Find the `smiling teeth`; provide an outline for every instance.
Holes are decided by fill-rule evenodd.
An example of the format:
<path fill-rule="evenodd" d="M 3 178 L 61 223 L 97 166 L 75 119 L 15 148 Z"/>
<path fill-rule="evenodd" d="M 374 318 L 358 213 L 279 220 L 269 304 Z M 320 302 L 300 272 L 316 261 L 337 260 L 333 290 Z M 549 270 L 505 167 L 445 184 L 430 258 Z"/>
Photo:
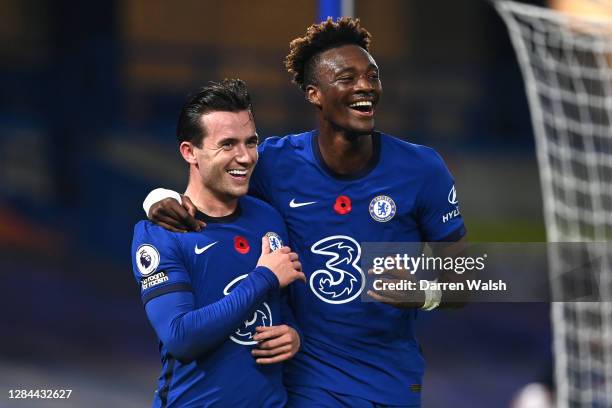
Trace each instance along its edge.
<path fill-rule="evenodd" d="M 368 107 L 372 107 L 372 102 L 370 101 L 359 101 L 361 102 L 356 102 L 349 105 L 351 108 L 354 107 L 363 106 Z"/>
<path fill-rule="evenodd" d="M 227 170 L 228 173 L 235 176 L 244 176 L 247 174 L 247 170 L 237 170 L 231 169 L 233 170 Z"/>

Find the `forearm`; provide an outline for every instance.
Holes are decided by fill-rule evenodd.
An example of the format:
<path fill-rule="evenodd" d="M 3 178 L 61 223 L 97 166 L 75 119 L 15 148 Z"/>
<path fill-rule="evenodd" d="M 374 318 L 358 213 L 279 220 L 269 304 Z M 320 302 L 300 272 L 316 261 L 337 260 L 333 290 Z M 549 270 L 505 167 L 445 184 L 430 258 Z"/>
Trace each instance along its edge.
<path fill-rule="evenodd" d="M 205 354 L 218 345 L 236 330 L 245 319 L 248 313 L 268 296 L 270 290 L 278 289 L 278 281 L 272 272 L 266 268 L 259 267 L 253 271 L 225 297 L 209 305 L 194 310 L 193 295 L 187 292 L 171 293 L 151 300 L 146 307 L 148 315 L 159 337 L 173 356 L 180 360 L 188 361 L 193 360 Z"/>
<path fill-rule="evenodd" d="M 162 188 L 158 188 L 151 191 L 147 196 L 143 202 L 143 209 L 148 218 L 150 209 L 153 204 L 166 198 L 173 198 L 180 203 L 182 202 L 180 194 L 172 190 Z"/>
<path fill-rule="evenodd" d="M 426 294 L 426 300 L 424 308 L 431 307 L 436 301 L 438 304 L 438 308 L 452 309 L 456 308 L 460 308 L 466 305 L 469 299 L 469 292 L 465 287 L 465 281 L 475 278 L 474 271 L 467 270 L 462 273 L 458 273 L 454 270 L 441 272 L 436 283 L 439 283 L 437 292 Z M 467 247 L 467 237 L 463 236 L 459 241 L 437 247 L 434 251 L 434 255 L 444 258 L 458 258 L 466 255 Z"/>

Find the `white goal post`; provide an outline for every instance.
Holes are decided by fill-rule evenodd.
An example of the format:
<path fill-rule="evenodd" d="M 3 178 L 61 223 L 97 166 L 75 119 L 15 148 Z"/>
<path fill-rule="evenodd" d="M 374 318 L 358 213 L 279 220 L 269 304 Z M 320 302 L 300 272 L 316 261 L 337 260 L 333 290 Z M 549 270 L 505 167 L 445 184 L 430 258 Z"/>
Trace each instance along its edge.
<path fill-rule="evenodd" d="M 610 12 L 586 17 L 508 1 L 494 1 L 495 6 L 507 25 L 521 68 L 526 88 L 535 136 L 543 199 L 548 242 L 612 242 L 612 20 Z M 567 249 L 549 253 L 551 289 L 555 299 L 575 299 L 570 302 L 553 302 L 552 307 L 554 342 L 556 407 L 612 407 L 612 293 L 612 257 L 606 246 L 585 244 L 580 251 Z M 587 273 L 582 281 L 576 273 L 566 274 L 567 260 L 578 256 L 597 261 L 596 273 Z M 608 0 L 598 0 L 599 6 L 612 8 Z M 580 290 L 589 285 L 588 296 L 581 298 Z"/>

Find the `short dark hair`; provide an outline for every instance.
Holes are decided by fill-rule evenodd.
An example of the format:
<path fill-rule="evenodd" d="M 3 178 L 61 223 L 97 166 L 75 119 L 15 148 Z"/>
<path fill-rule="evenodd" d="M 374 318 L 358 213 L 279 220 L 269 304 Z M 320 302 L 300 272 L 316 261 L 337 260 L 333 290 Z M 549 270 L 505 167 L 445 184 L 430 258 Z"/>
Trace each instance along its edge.
<path fill-rule="evenodd" d="M 308 85 L 316 83 L 313 72 L 318 60 L 318 56 L 326 50 L 344 45 L 356 45 L 368 51 L 371 40 L 371 34 L 360 25 L 360 20 L 348 17 L 338 18 L 335 22 L 330 16 L 326 21 L 309 26 L 305 36 L 297 38 L 291 41 L 289 54 L 285 57 L 285 65 L 293 80 L 304 92 Z"/>
<path fill-rule="evenodd" d="M 201 115 L 217 111 L 232 112 L 239 112 L 247 109 L 252 115 L 252 107 L 250 98 L 245 81 L 238 79 L 225 79 L 220 82 L 210 82 L 205 86 L 199 89 L 196 93 L 189 96 L 182 109 L 179 118 L 177 128 L 177 138 L 179 143 L 185 141 L 190 142 L 196 146 L 201 147 L 203 138 L 206 134 L 206 129 L 201 126 Z"/>

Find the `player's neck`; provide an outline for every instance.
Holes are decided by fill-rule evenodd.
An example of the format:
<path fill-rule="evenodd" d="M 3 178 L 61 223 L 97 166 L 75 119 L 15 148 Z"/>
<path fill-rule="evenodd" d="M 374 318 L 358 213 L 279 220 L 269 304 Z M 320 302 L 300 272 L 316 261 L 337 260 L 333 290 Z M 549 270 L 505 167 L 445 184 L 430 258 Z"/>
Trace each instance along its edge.
<path fill-rule="evenodd" d="M 219 195 L 202 185 L 202 183 L 194 180 L 194 177 L 191 177 L 185 193 L 191 200 L 198 209 L 198 210 L 211 217 L 222 217 L 230 215 L 234 213 L 238 205 L 238 198 L 232 197 L 220 197 Z"/>
<path fill-rule="evenodd" d="M 332 170 L 337 173 L 343 175 L 353 174 L 358 172 L 366 167 L 371 159 L 373 154 L 373 144 L 372 135 L 352 136 L 341 130 L 324 129 L 320 129 L 318 137 L 318 146 L 325 164 Z"/>

